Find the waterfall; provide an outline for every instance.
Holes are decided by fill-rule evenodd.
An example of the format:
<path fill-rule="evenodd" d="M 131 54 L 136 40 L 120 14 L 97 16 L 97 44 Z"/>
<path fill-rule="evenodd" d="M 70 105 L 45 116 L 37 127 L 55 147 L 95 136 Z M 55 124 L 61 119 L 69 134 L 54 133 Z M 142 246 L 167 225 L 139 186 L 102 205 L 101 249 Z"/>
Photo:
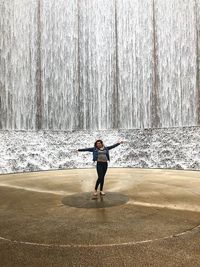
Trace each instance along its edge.
<path fill-rule="evenodd" d="M 180 1 L 176 1 L 172 0 L 168 1 L 163 1 L 161 0 L 156 3 L 155 11 L 156 21 L 156 29 L 158 41 L 157 48 L 159 85 L 160 117 L 163 126 L 180 126 L 197 125 L 197 106 L 196 97 L 197 93 L 196 80 L 197 71 L 196 62 L 196 42 L 197 34 L 196 36 L 195 2 L 186 0 Z"/>
<path fill-rule="evenodd" d="M 200 2 L 196 0 L 27 0 L 1 0 L 0 7 L 0 129 L 35 130 L 45 129 L 50 130 L 108 129 L 119 128 L 127 129 L 159 127 L 190 126 L 200 125 Z"/>

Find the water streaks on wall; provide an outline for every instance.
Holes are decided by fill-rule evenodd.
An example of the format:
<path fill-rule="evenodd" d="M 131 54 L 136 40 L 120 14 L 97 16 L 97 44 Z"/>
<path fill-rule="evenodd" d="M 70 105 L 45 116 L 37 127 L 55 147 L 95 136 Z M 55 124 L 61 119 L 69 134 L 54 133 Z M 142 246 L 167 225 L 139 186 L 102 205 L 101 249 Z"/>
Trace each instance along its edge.
<path fill-rule="evenodd" d="M 200 125 L 200 2 L 195 0 L 62 0 L 2 0 L 0 4 L 0 129 L 38 130 L 43 129 L 60 130 L 130 128 L 143 128 Z"/>

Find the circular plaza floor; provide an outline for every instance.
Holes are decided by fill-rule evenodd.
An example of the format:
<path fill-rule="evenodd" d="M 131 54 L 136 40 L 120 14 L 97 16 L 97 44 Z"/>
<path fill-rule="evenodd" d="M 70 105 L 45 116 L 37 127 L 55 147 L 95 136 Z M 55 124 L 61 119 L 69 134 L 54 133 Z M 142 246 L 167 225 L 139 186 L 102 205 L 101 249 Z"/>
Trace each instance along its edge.
<path fill-rule="evenodd" d="M 109 168 L 105 180 L 104 190 L 107 195 L 93 199 L 92 194 L 96 178 L 96 169 L 92 169 L 76 169 L 0 175 L 0 247 L 2 251 L 1 261 L 4 265 L 17 266 L 35 266 L 88 266 L 144 266 L 148 263 L 152 266 L 185 266 L 196 266 L 200 259 L 200 172 L 194 171 L 184 171 L 149 169 Z"/>

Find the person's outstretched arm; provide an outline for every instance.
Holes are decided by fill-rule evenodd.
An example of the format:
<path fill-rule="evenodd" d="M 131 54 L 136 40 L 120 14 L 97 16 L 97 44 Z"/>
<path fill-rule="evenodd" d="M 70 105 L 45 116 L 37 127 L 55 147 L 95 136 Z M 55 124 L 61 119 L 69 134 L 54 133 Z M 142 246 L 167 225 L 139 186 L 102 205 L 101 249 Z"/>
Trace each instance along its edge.
<path fill-rule="evenodd" d="M 108 151 L 109 150 L 112 149 L 116 147 L 122 143 L 124 142 L 122 141 L 118 142 L 116 144 L 109 146 L 107 146 Z"/>
<path fill-rule="evenodd" d="M 89 152 L 93 152 L 94 148 L 92 147 L 88 148 L 85 148 L 76 150 L 79 152 L 84 152 L 88 151 Z"/>

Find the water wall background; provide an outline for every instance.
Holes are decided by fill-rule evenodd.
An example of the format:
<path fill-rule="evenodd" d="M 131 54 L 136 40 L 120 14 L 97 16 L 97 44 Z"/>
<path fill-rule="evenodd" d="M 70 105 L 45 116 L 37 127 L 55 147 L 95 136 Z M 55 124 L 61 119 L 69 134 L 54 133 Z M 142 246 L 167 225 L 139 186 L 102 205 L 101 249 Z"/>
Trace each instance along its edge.
<path fill-rule="evenodd" d="M 0 173 L 87 167 L 93 167 L 90 153 L 77 154 L 73 152 L 78 148 L 92 146 L 96 138 L 102 138 L 106 145 L 111 145 L 120 139 L 125 140 L 124 144 L 112 151 L 110 166 L 118 167 L 167 168 L 200 170 L 200 10 L 200 2 L 196 0 L 0 0 Z"/>
<path fill-rule="evenodd" d="M 119 128 L 128 129 L 200 125 L 200 2 L 196 0 L 1 0 L 0 5 L 0 130 L 82 130 L 108 129 Z"/>

